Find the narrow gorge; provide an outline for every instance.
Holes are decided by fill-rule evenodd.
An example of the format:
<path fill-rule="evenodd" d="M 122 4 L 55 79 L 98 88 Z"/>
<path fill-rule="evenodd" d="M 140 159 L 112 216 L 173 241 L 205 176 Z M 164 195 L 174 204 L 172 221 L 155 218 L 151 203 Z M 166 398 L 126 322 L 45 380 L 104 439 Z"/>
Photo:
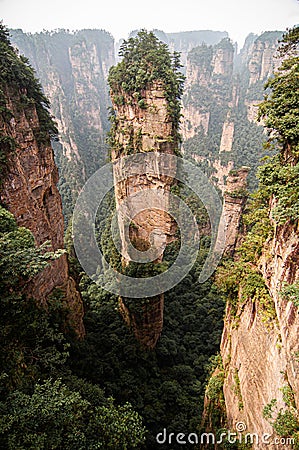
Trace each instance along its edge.
<path fill-rule="evenodd" d="M 299 449 L 298 320 L 299 293 L 298 180 L 298 26 L 286 32 L 272 31 L 249 35 L 240 51 L 225 31 L 199 31 L 175 33 L 133 31 L 127 40 L 116 42 L 111 34 L 102 30 L 61 30 L 28 34 L 19 29 L 8 31 L 0 25 L 0 174 L 0 288 L 1 292 L 0 341 L 0 447 L 4 449 L 96 449 L 181 449 L 178 436 L 189 439 L 185 449 Z M 93 232 L 103 256 L 102 265 L 109 264 L 118 274 L 145 279 L 165 272 L 174 265 L 181 246 L 182 234 L 174 217 L 167 211 L 174 193 L 191 210 L 199 238 L 197 258 L 189 273 L 177 284 L 157 295 L 134 298 L 105 290 L 97 283 L 82 269 L 73 246 L 72 214 L 76 200 L 87 179 L 105 165 L 110 166 L 114 184 L 97 211 Z M 203 282 L 198 281 L 213 241 L 209 212 L 203 200 L 190 186 L 176 180 L 178 167 L 163 167 L 164 156 L 183 157 L 218 195 L 223 204 L 220 224 L 227 232 L 222 261 L 210 278 Z M 149 262 L 136 262 L 131 252 L 146 253 L 152 246 L 159 249 L 159 256 Z M 144 163 L 137 175 L 125 177 L 140 154 Z M 150 196 L 161 194 L 160 207 L 151 207 Z M 112 217 L 120 234 L 114 242 Z M 237 439 L 232 443 L 229 433 L 236 433 Z M 172 175 L 160 174 L 159 168 Z"/>

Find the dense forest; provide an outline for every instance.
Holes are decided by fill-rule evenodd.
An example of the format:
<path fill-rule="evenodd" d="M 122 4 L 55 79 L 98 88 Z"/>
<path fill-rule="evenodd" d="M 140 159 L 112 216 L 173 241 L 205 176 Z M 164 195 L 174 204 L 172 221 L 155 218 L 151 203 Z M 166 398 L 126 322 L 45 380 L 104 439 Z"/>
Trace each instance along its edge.
<path fill-rule="evenodd" d="M 219 352 L 225 306 L 236 314 L 240 300 L 239 285 L 244 297 L 253 298 L 262 305 L 265 321 L 275 321 L 273 301 L 257 265 L 265 241 L 273 236 L 273 224 L 298 223 L 298 57 L 292 54 L 298 44 L 298 27 L 285 34 L 281 56 L 285 58 L 281 68 L 266 84 L 266 95 L 259 109 L 259 117 L 271 132 L 264 150 L 261 143 L 267 139 L 262 126 L 248 119 L 246 101 L 261 100 L 263 79 L 249 85 L 249 73 L 223 75 L 212 71 L 216 52 L 234 54 L 233 45 L 226 36 L 219 35 L 215 41 L 190 49 L 187 45 L 189 63 L 205 71 L 209 78 L 208 90 L 195 83 L 186 88 L 183 98 L 183 108 L 192 107 L 211 116 L 208 131 L 199 126 L 194 136 L 184 141 L 183 148 L 187 157 L 201 156 L 203 160 L 193 162 L 213 176 L 213 169 L 208 162 L 218 158 L 223 124 L 228 118 L 235 123 L 235 135 L 231 151 L 219 154 L 224 165 L 233 160 L 236 167 L 247 164 L 253 168 L 249 187 L 256 186 L 255 174 L 261 155 L 273 154 L 258 171 L 259 188 L 250 201 L 242 223 L 243 241 L 234 259 L 226 258 L 216 274 L 203 284 L 197 280 L 210 248 L 210 228 L 206 211 L 192 190 L 178 185 L 176 192 L 194 212 L 201 235 L 199 254 L 194 267 L 179 284 L 164 294 L 164 322 L 162 334 L 155 348 L 147 350 L 137 341 L 119 311 L 119 298 L 102 289 L 83 272 L 74 252 L 70 225 L 66 232 L 64 250 L 51 251 L 47 242 L 37 247 L 32 232 L 18 224 L 7 203 L 0 206 L 0 290 L 1 294 L 0 337 L 0 446 L 4 449 L 158 449 L 156 435 L 166 429 L 168 433 L 201 433 L 211 426 L 219 433 L 228 427 L 223 394 L 224 369 Z M 72 208 L 80 186 L 106 159 L 108 146 L 115 147 L 115 131 L 118 119 L 110 109 L 111 130 L 106 143 L 102 137 L 108 132 L 108 93 L 103 76 L 103 67 L 97 66 L 100 82 L 79 79 L 81 98 L 78 97 L 78 86 L 63 80 L 61 95 L 69 109 L 68 126 L 73 128 L 79 157 L 65 158 L 70 130 L 58 140 L 57 124 L 50 112 L 50 104 L 27 58 L 20 56 L 11 43 L 8 30 L 0 24 L 0 155 L 1 185 L 9 179 L 11 158 L 21 147 L 19 137 L 7 133 L 14 119 L 7 97 L 15 98 L 30 123 L 29 110 L 34 104 L 39 126 L 32 131 L 41 150 L 52 142 L 61 175 L 60 186 L 66 220 L 70 220 Z M 141 110 L 147 107 L 143 95 L 146 88 L 156 81 L 164 83 L 169 113 L 177 130 L 181 117 L 182 77 L 178 53 L 174 53 L 153 34 L 142 30 L 121 45 L 118 66 L 112 66 L 114 59 L 110 59 L 109 81 L 114 103 L 122 105 L 125 101 L 124 94 L 132 94 Z M 30 295 L 29 283 L 67 252 L 70 271 L 83 300 L 85 334 L 79 339 L 67 320 L 68 312 L 63 291 L 55 289 L 42 304 Z M 68 35 L 62 30 L 53 34 L 59 49 L 57 60 L 50 62 L 56 71 L 68 61 L 71 47 L 73 70 L 91 38 L 93 55 L 109 54 L 111 36 L 103 31 L 100 38 L 89 30 L 75 34 L 67 45 Z M 298 416 L 292 395 L 286 396 L 288 403 L 287 412 L 274 416 L 275 401 L 266 406 L 264 414 L 280 436 L 298 436 Z M 116 202 L 110 193 L 98 213 L 96 230 L 100 247 L 120 266 L 109 235 L 111 216 Z M 94 94 L 101 108 L 100 137 L 97 132 L 93 114 L 84 122 L 76 109 L 89 110 Z M 283 294 L 298 306 L 298 282 L 285 287 Z M 165 258 L 170 265 L 174 261 L 179 243 L 179 238 L 166 249 Z M 53 35 L 48 34 L 39 50 L 44 58 L 53 57 L 46 48 L 53 45 Z M 242 443 L 224 442 L 220 448 L 251 448 Z M 169 45 L 177 46 L 178 36 L 168 35 Z M 20 30 L 13 34 L 14 41 L 26 40 Z M 176 449 L 182 447 L 174 441 L 160 448 Z M 269 218 L 269 204 L 276 197 L 273 213 Z M 203 448 L 199 445 L 186 444 L 186 448 Z M 66 121 L 58 117 L 58 128 Z M 85 75 L 89 61 L 83 61 Z M 234 104 L 234 91 L 240 96 Z M 278 34 L 269 35 L 276 42 Z M 174 137 L 178 142 L 180 137 L 175 131 Z M 135 153 L 134 145 L 127 152 Z"/>

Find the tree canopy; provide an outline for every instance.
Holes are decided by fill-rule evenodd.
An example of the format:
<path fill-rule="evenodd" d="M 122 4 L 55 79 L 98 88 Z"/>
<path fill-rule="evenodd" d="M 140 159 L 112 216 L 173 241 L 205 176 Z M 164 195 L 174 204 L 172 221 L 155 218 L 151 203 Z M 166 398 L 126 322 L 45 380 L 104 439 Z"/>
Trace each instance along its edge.
<path fill-rule="evenodd" d="M 175 127 L 178 124 L 180 116 L 180 105 L 179 100 L 183 92 L 183 85 L 184 77 L 179 70 L 181 66 L 180 61 L 179 53 L 175 52 L 171 54 L 166 43 L 161 42 L 152 32 L 141 30 L 136 36 L 124 41 L 120 48 L 119 55 L 123 58 L 118 64 L 110 69 L 108 80 L 113 95 L 124 93 L 134 95 L 139 101 L 142 100 L 142 92 L 155 82 L 161 82 L 164 86 L 166 98 L 168 101 L 170 114 L 175 123 Z"/>

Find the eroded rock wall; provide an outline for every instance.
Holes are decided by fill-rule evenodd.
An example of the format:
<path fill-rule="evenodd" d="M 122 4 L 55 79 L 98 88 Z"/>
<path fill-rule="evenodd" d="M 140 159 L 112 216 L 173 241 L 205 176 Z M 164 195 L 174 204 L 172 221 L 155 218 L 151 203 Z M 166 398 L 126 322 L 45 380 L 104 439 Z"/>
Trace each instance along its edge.
<path fill-rule="evenodd" d="M 118 161 L 122 166 L 122 158 L 127 155 L 138 153 L 148 153 L 156 162 L 157 168 L 161 163 L 160 154 L 173 154 L 178 144 L 173 124 L 169 118 L 168 107 L 163 84 L 155 83 L 141 94 L 147 107 L 139 107 L 137 99 L 123 92 L 124 105 L 112 104 L 116 112 L 117 122 L 115 134 L 115 143 L 112 149 L 112 162 Z M 170 203 L 169 197 L 170 189 L 174 182 L 172 177 L 157 173 L 153 174 L 145 170 L 142 174 L 119 181 L 115 172 L 115 193 L 117 206 L 121 205 L 123 201 L 129 199 L 129 210 L 142 210 L 132 218 L 132 225 L 130 229 L 130 240 L 138 250 L 143 251 L 150 247 L 152 238 L 155 247 L 161 247 L 160 257 L 154 262 L 162 262 L 164 247 L 175 239 L 176 225 L 172 218 L 164 211 Z M 142 307 L 142 313 L 136 314 L 126 306 L 126 299 L 121 299 L 120 304 L 121 311 L 126 321 L 132 328 L 136 337 L 142 345 L 148 348 L 153 348 L 156 344 L 162 330 L 163 322 L 163 308 L 164 298 L 162 294 L 148 299 Z M 147 190 L 163 191 L 163 200 L 160 209 L 146 209 L 145 198 L 140 199 L 134 195 Z M 125 223 L 120 215 L 118 219 L 121 238 L 123 258 L 122 262 L 124 267 L 130 263 L 131 259 L 127 247 L 127 243 L 124 233 Z M 145 158 L 144 167 L 151 167 L 152 161 L 147 163 Z M 167 169 L 175 174 L 176 167 Z M 133 301 L 138 302 L 139 298 Z"/>
<path fill-rule="evenodd" d="M 53 151 L 51 147 L 49 137 L 44 137 L 40 140 L 41 129 L 35 105 L 30 103 L 22 107 L 22 94 L 26 94 L 6 85 L 5 91 L 6 105 L 13 115 L 9 122 L 2 121 L 1 126 L 3 134 L 15 140 L 16 150 L 8 155 L 8 168 L 2 181 L 0 197 L 2 203 L 14 215 L 19 226 L 24 226 L 33 233 L 37 246 L 49 241 L 51 250 L 63 249 L 64 231 L 64 222 L 62 212 L 61 198 L 57 188 L 58 172 L 54 160 Z M 74 328 L 78 336 L 82 337 L 84 333 L 83 318 L 83 307 L 81 298 L 74 281 L 69 275 L 67 257 L 64 253 L 59 259 L 54 261 L 42 272 L 27 284 L 27 293 L 41 303 L 45 304 L 49 295 L 57 288 L 61 289 L 65 294 L 65 300 L 68 311 L 69 324 Z"/>
<path fill-rule="evenodd" d="M 249 35 L 241 52 L 237 56 L 234 45 L 226 39 L 213 46 L 199 46 L 189 52 L 186 65 L 186 80 L 183 101 L 183 116 L 181 129 L 183 138 L 183 151 L 185 155 L 193 157 L 224 193 L 223 174 L 228 174 L 227 168 L 238 168 L 244 165 L 251 167 L 248 183 L 250 188 L 256 187 L 256 180 L 254 174 L 262 156 L 261 151 L 265 136 L 263 132 L 262 123 L 257 121 L 257 113 L 258 105 L 263 98 L 264 85 L 271 74 L 277 69 L 281 62 L 276 53 L 281 32 L 265 32 L 259 36 Z"/>
<path fill-rule="evenodd" d="M 107 154 L 107 147 L 105 143 L 106 134 L 109 129 L 109 125 L 107 109 L 110 105 L 107 81 L 109 68 L 115 63 L 114 46 L 114 40 L 109 33 L 99 30 L 83 30 L 76 32 L 64 30 L 34 34 L 24 33 L 20 30 L 13 30 L 11 39 L 13 44 L 28 58 L 35 69 L 45 92 L 51 103 L 51 111 L 57 123 L 60 141 L 54 145 L 55 157 L 60 173 L 59 188 L 62 195 L 65 215 L 67 219 L 71 216 L 73 206 L 79 191 L 87 178 L 106 162 Z"/>
<path fill-rule="evenodd" d="M 272 317 L 270 321 L 265 307 L 261 302 L 249 300 L 241 302 L 237 312 L 232 314 L 231 307 L 227 308 L 221 345 L 221 351 L 225 373 L 224 392 L 228 425 L 232 430 L 238 421 L 245 422 L 248 432 L 257 433 L 261 438 L 264 433 L 271 435 L 271 441 L 276 436 L 270 422 L 263 417 L 263 408 L 276 398 L 277 409 L 285 410 L 282 389 L 288 385 L 293 393 L 297 409 L 299 405 L 299 387 L 298 383 L 299 367 L 297 355 L 299 350 L 299 323 L 298 308 L 290 301 L 283 299 L 280 293 L 285 283 L 292 284 L 299 279 L 298 257 L 299 247 L 299 239 L 298 226 L 289 224 L 275 228 L 274 236 L 266 244 L 258 265 L 273 302 Z M 273 443 L 266 448 L 282 450 L 293 448 L 291 444 L 279 443 Z M 263 449 L 265 444 L 254 444 L 253 449 Z M 235 389 L 237 380 L 239 384 L 239 390 Z"/>
<path fill-rule="evenodd" d="M 224 252 L 227 255 L 233 256 L 239 236 L 241 220 L 247 197 L 246 195 L 247 181 L 247 176 L 249 171 L 249 167 L 243 167 L 234 171 L 230 171 L 227 177 L 224 193 L 224 200 L 222 218 L 225 227 L 226 243 Z"/>

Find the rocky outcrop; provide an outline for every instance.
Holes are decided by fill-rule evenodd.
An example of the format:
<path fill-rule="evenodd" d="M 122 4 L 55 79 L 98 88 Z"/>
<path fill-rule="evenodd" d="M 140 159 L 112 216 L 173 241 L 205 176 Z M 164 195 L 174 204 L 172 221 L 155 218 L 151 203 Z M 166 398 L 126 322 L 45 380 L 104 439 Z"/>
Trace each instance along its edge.
<path fill-rule="evenodd" d="M 243 68 L 248 84 L 245 99 L 245 105 L 247 109 L 247 117 L 250 122 L 257 122 L 257 115 L 258 105 L 263 99 L 263 88 L 267 80 L 278 68 L 281 64 L 281 59 L 277 54 L 277 50 L 281 36 L 282 38 L 282 32 L 276 31 L 272 32 L 267 32 L 263 33 L 259 36 L 250 35 L 246 41 L 243 50 L 240 55 L 244 69 Z"/>
<path fill-rule="evenodd" d="M 151 87 L 142 92 L 143 101 L 142 108 L 134 97 L 123 92 L 119 93 L 124 97 L 123 105 L 115 104 L 115 98 L 112 94 L 113 106 L 116 112 L 117 122 L 114 138 L 114 144 L 112 150 L 112 161 L 121 161 L 122 157 L 128 154 L 143 152 L 150 152 L 157 159 L 157 168 L 159 164 L 159 155 L 164 153 L 173 154 L 178 144 L 174 132 L 172 122 L 169 117 L 168 106 L 163 85 L 156 82 Z M 173 241 L 176 230 L 175 222 L 165 211 L 170 200 L 169 195 L 173 182 L 173 178 L 163 175 L 146 173 L 117 182 L 117 173 L 115 173 L 115 195 L 117 207 L 129 198 L 129 214 L 132 219 L 130 229 L 130 240 L 138 251 L 142 251 L 154 246 L 162 249 L 160 256 L 155 262 L 161 262 L 163 257 L 163 250 L 167 244 Z M 125 298 L 120 300 L 120 309 L 126 321 L 132 328 L 136 337 L 141 344 L 148 348 L 154 348 L 162 330 L 163 322 L 163 308 L 164 298 L 162 294 L 149 299 L 143 304 L 141 299 L 135 299 L 135 302 L 140 302 L 142 311 L 137 314 L 128 306 Z M 150 189 L 163 191 L 163 204 L 160 209 L 144 209 L 144 199 L 139 200 L 137 194 Z M 125 226 L 124 219 L 119 214 L 118 218 L 123 258 L 122 262 L 124 267 L 130 264 L 131 258 L 127 248 L 128 243 L 124 232 Z M 141 210 L 138 214 L 134 214 L 133 210 Z"/>
<path fill-rule="evenodd" d="M 273 439 L 273 428 L 263 416 L 263 409 L 272 399 L 276 399 L 278 408 L 284 407 L 281 389 L 285 384 L 285 374 L 286 365 L 282 356 L 283 351 L 280 338 L 280 325 L 274 322 L 272 326 L 267 326 L 263 306 L 253 301 L 249 300 L 239 308 L 236 314 L 232 314 L 230 307 L 226 311 L 224 331 L 222 336 L 221 349 L 225 374 L 223 390 L 224 394 L 227 418 L 227 426 L 230 430 L 234 430 L 238 422 L 244 423 L 244 433 L 256 433 L 261 441 L 264 433 L 268 433 Z M 276 445 L 267 445 L 267 448 L 274 449 L 291 448 L 287 446 Z M 254 449 L 263 449 L 265 444 L 255 442 Z"/>
<path fill-rule="evenodd" d="M 213 47 L 205 45 L 195 48 L 189 53 L 187 62 L 185 87 L 182 112 L 183 116 L 181 128 L 183 139 L 183 151 L 186 156 L 192 156 L 202 167 L 204 171 L 210 173 L 219 188 L 224 191 L 224 181 L 229 172 L 233 167 L 234 156 L 232 155 L 223 162 L 219 154 L 231 152 L 233 147 L 235 124 L 231 111 L 237 107 L 239 99 L 238 87 L 232 83 L 234 48 L 228 39 L 224 39 Z"/>
<path fill-rule="evenodd" d="M 183 117 L 181 130 L 183 138 L 183 150 L 185 155 L 192 156 L 195 160 L 200 162 L 200 166 L 223 191 L 223 180 L 222 171 L 227 176 L 227 167 L 233 168 L 243 165 L 251 167 L 251 173 L 248 179 L 249 189 L 256 187 L 255 173 L 261 157 L 261 149 L 266 136 L 261 131 L 262 123 L 257 121 L 257 113 L 258 105 L 263 98 L 264 90 L 264 85 L 267 79 L 280 64 L 280 60 L 275 56 L 281 32 L 265 32 L 261 36 L 249 35 L 240 54 L 236 55 L 234 46 L 227 38 L 212 46 L 202 45 L 190 51 L 187 60 L 185 89 L 183 99 Z M 223 170 L 219 168 L 222 164 Z M 216 171 L 210 169 L 214 167 Z"/>
<path fill-rule="evenodd" d="M 293 391 L 297 407 L 299 406 L 299 368 L 297 356 L 296 356 L 299 349 L 299 322 L 298 309 L 293 302 L 282 298 L 280 293 L 285 284 L 292 284 L 299 281 L 299 232 L 298 223 L 294 224 L 288 223 L 283 226 L 275 226 L 273 239 L 266 243 L 264 251 L 259 263 L 259 267 L 271 295 L 274 301 L 279 327 L 279 335 L 281 346 L 282 360 L 284 367 L 284 374 Z"/>
<path fill-rule="evenodd" d="M 226 255 L 233 255 L 239 234 L 241 219 L 247 196 L 246 191 L 247 184 L 246 182 L 249 169 L 248 167 L 243 167 L 239 169 L 230 171 L 227 178 L 224 193 L 224 200 L 222 218 L 225 228 L 226 243 L 224 251 Z"/>
<path fill-rule="evenodd" d="M 208 112 L 201 112 L 196 108 L 192 104 L 187 108 L 183 108 L 182 111 L 183 116 L 181 126 L 181 132 L 185 139 L 190 139 L 195 135 L 198 128 L 201 127 L 204 133 L 207 134 L 209 125 L 210 113 Z"/>
<path fill-rule="evenodd" d="M 232 149 L 234 133 L 234 129 L 235 127 L 234 122 L 228 120 L 224 122 L 223 127 L 221 138 L 220 147 L 219 151 L 220 153 L 225 151 L 229 153 Z"/>
<path fill-rule="evenodd" d="M 272 422 L 276 419 L 278 411 L 291 411 L 295 420 L 298 420 L 299 394 L 299 366 L 298 362 L 299 346 L 299 321 L 298 308 L 294 302 L 292 295 L 283 295 L 284 286 L 297 285 L 299 278 L 299 235 L 298 220 L 289 220 L 282 224 L 278 224 L 271 218 L 277 202 L 274 196 L 270 198 L 269 215 L 274 230 L 263 245 L 261 255 L 255 263 L 255 269 L 262 277 L 268 298 L 260 294 L 255 299 L 248 295 L 246 301 L 242 297 L 242 289 L 239 289 L 239 300 L 237 310 L 233 311 L 232 305 L 228 305 L 226 313 L 221 346 L 221 352 L 225 376 L 223 387 L 228 424 L 232 429 L 238 421 L 245 423 L 248 432 L 257 434 L 260 438 L 267 432 L 271 438 L 267 448 L 280 450 L 293 448 L 290 442 L 276 435 L 271 423 L 263 415 L 264 408 L 272 402 L 276 402 Z M 297 159 L 286 149 L 281 158 L 289 164 L 297 164 Z M 288 439 L 292 433 L 291 428 L 287 428 L 287 418 L 280 424 L 286 428 L 282 434 Z M 253 444 L 253 449 L 263 449 L 265 444 L 261 442 Z M 291 400 L 286 400 L 286 389 Z M 235 386 L 238 380 L 238 390 Z"/>
<path fill-rule="evenodd" d="M 265 32 L 255 40 L 251 47 L 251 50 L 248 56 L 247 66 L 249 73 L 249 85 L 255 84 L 259 81 L 264 81 L 269 78 L 274 71 L 280 66 L 281 62 L 279 59 L 274 57 L 276 50 L 278 46 L 278 42 L 282 35 L 282 32 Z"/>
<path fill-rule="evenodd" d="M 217 180 L 217 186 L 221 191 L 223 195 L 226 189 L 227 180 L 229 176 L 229 175 L 234 168 L 234 164 L 233 161 L 229 161 L 227 164 L 223 164 L 220 159 L 215 159 L 212 163 L 213 175 Z"/>
<path fill-rule="evenodd" d="M 246 99 L 245 104 L 247 111 L 247 117 L 250 122 L 257 123 L 258 119 L 258 105 L 259 101 L 251 100 L 247 100 Z"/>
<path fill-rule="evenodd" d="M 231 77 L 233 70 L 233 62 L 234 52 L 230 45 L 221 45 L 222 41 L 215 47 L 215 52 L 213 58 L 213 73 L 216 75 L 222 75 L 226 77 Z M 226 40 L 223 41 L 226 42 Z"/>
<path fill-rule="evenodd" d="M 6 107 L 12 112 L 12 117 L 9 122 L 1 119 L 2 134 L 14 140 L 17 149 L 8 155 L 8 168 L 2 181 L 0 198 L 2 202 L 15 217 L 18 224 L 27 228 L 33 233 L 37 246 L 49 241 L 49 249 L 54 251 L 63 248 L 64 232 L 61 198 L 57 188 L 58 174 L 49 137 L 41 136 L 40 122 L 34 102 L 29 103 L 25 106 L 22 99 L 26 93 L 26 89 L 21 91 L 6 85 L 4 93 L 6 101 Z M 74 281 L 69 275 L 67 258 L 66 253 L 53 262 L 37 276 L 28 283 L 27 293 L 42 304 L 46 304 L 48 297 L 58 287 L 64 294 L 64 299 L 68 313 L 68 322 L 80 338 L 84 335 L 83 316 L 83 307 L 81 298 Z"/>

